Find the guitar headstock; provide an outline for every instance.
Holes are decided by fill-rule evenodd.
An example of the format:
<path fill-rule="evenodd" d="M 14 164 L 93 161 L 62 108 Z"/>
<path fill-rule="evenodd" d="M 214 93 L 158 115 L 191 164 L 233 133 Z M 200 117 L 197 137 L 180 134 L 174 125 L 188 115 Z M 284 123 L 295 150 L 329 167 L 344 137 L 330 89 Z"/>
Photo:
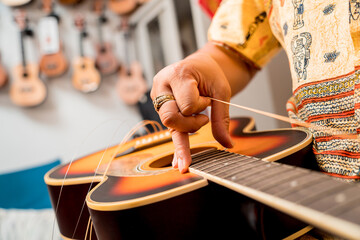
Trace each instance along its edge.
<path fill-rule="evenodd" d="M 28 26 L 28 21 L 26 11 L 22 9 L 17 9 L 14 13 L 14 19 L 17 24 L 19 27 L 21 31 L 26 31 Z"/>
<path fill-rule="evenodd" d="M 103 14 L 104 10 L 104 4 L 103 0 L 95 0 L 94 3 L 94 10 L 97 15 L 101 16 Z"/>
<path fill-rule="evenodd" d="M 47 14 L 51 14 L 53 11 L 53 4 L 52 0 L 42 0 L 42 3 L 43 11 L 47 13 Z"/>
<path fill-rule="evenodd" d="M 74 23 L 74 24 L 76 27 L 80 32 L 84 32 L 86 23 L 84 16 L 82 14 L 78 14 L 75 16 Z"/>

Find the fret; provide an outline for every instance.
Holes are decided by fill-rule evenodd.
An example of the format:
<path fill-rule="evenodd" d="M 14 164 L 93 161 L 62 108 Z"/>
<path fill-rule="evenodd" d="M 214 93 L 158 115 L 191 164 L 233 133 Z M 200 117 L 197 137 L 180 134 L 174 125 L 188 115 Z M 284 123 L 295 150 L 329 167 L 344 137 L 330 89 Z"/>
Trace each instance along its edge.
<path fill-rule="evenodd" d="M 280 174 L 284 172 L 288 172 L 288 169 L 280 166 L 276 166 L 272 168 L 264 172 L 264 173 L 251 176 L 248 177 L 242 181 L 242 184 L 246 186 L 248 186 L 252 184 L 257 183 L 261 181 L 272 181 L 268 178 L 275 176 L 276 177 Z"/>
<path fill-rule="evenodd" d="M 251 159 L 245 156 L 236 157 L 235 158 L 233 154 L 230 153 L 225 156 L 218 157 L 214 160 L 213 160 L 206 162 L 205 166 L 205 167 L 194 166 L 198 169 L 213 174 L 212 171 L 214 171 L 225 168 L 226 166 L 230 164 L 233 166 L 233 164 L 231 163 L 237 164 L 236 168 L 240 167 L 239 166 L 239 165 L 243 165 L 250 162 L 258 161 L 258 159 Z M 206 164 L 207 165 L 209 166 L 206 167 Z"/>
<path fill-rule="evenodd" d="M 238 172 L 234 174 L 228 175 L 225 177 L 224 178 L 235 182 L 237 183 L 241 183 L 242 185 L 242 180 L 250 176 L 256 175 L 262 172 L 268 171 L 270 169 L 275 166 L 268 162 L 260 161 L 258 162 L 256 166 L 254 162 L 254 166 L 251 168 L 249 168 L 245 171 L 238 171 Z"/>
<path fill-rule="evenodd" d="M 227 152 L 216 152 L 211 154 L 203 156 L 200 158 L 199 159 L 193 158 L 195 161 L 194 165 L 198 165 L 212 163 L 210 162 L 219 161 L 217 160 L 223 157 L 227 157 L 232 156 Z M 199 161 L 196 161 L 197 160 Z"/>
<path fill-rule="evenodd" d="M 228 152 L 213 152 L 215 153 L 210 153 L 200 157 L 196 158 L 192 158 L 193 165 L 195 166 L 206 165 L 217 160 L 217 158 L 224 156 L 228 156 L 229 155 Z"/>
<path fill-rule="evenodd" d="M 202 157 L 206 156 L 210 156 L 211 154 L 215 154 L 219 152 L 217 149 L 207 149 L 209 150 L 200 151 L 202 152 L 195 153 L 191 155 L 193 161 L 199 158 L 200 158 L 200 161 Z"/>
<path fill-rule="evenodd" d="M 345 220 L 356 223 L 356 224 L 360 224 L 360 208 L 359 201 L 354 201 L 353 204 L 353 208 L 349 209 L 348 210 L 343 212 L 336 217 L 338 217 Z"/>
<path fill-rule="evenodd" d="M 290 193 L 291 192 L 296 191 L 311 184 L 315 183 L 319 180 L 320 176 L 319 175 L 311 176 L 310 178 L 308 174 L 303 174 L 298 177 L 294 179 L 287 179 L 291 181 L 289 181 L 283 182 L 266 189 L 263 190 L 264 192 L 269 194 L 278 196 L 282 194 Z"/>
<path fill-rule="evenodd" d="M 222 163 L 223 164 L 221 168 L 215 169 L 214 168 L 211 172 L 212 175 L 218 175 L 223 173 L 232 169 L 236 169 L 241 167 L 245 165 L 245 164 L 252 163 L 256 161 L 260 161 L 258 159 L 248 158 L 238 159 L 234 158 L 230 160 Z"/>
<path fill-rule="evenodd" d="M 343 185 L 339 182 L 334 181 L 334 182 L 325 181 L 322 179 L 319 181 L 309 185 L 305 188 L 297 189 L 299 190 L 290 193 L 284 194 L 279 194 L 278 196 L 283 198 L 292 202 L 300 202 L 309 198 L 310 199 L 315 197 L 321 195 L 321 194 L 331 190 L 336 190 L 342 187 Z"/>
<path fill-rule="evenodd" d="M 208 168 L 218 164 L 225 160 L 228 161 L 228 160 L 231 156 L 233 159 L 233 155 L 231 153 L 227 152 L 224 153 L 226 154 L 214 154 L 214 156 L 212 157 L 208 157 L 204 159 L 202 159 L 202 161 L 197 162 L 192 165 L 195 168 L 203 171 Z M 237 158 L 240 160 L 243 159 L 246 159 L 246 157 Z"/>
<path fill-rule="evenodd" d="M 245 164 L 240 167 L 238 167 L 239 165 L 237 167 L 233 167 L 227 171 L 221 172 L 223 173 L 218 174 L 218 176 L 224 179 L 234 181 L 230 179 L 235 175 L 243 173 L 255 168 L 264 166 L 265 165 L 267 164 L 262 161 L 256 160 L 255 160 Z"/>
<path fill-rule="evenodd" d="M 347 187 L 342 191 L 329 193 L 321 198 L 314 199 L 311 201 L 303 201 L 302 204 L 310 208 L 315 209 L 322 212 L 328 212 L 339 213 L 348 210 L 349 206 L 349 203 L 353 202 L 355 199 L 357 203 L 360 201 L 360 187 L 354 184 L 349 184 L 349 187 Z M 345 205 L 348 209 L 343 209 Z"/>
<path fill-rule="evenodd" d="M 283 183 L 288 181 L 293 180 L 304 175 L 304 173 L 300 171 L 293 171 L 294 167 L 288 165 L 284 165 L 284 171 L 277 174 L 272 175 L 268 177 L 253 183 L 249 183 L 248 186 L 252 188 L 257 189 L 261 191 L 264 191 Z"/>

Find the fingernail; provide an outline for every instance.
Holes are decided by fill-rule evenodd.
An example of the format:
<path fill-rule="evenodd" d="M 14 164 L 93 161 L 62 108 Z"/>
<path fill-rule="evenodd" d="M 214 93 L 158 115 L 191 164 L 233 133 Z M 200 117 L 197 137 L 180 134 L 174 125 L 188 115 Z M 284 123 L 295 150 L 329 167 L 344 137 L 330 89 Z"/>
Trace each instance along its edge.
<path fill-rule="evenodd" d="M 173 161 L 172 162 L 172 166 L 173 168 L 177 168 L 178 166 L 177 167 L 178 163 L 177 159 L 176 154 L 174 151 Z"/>
<path fill-rule="evenodd" d="M 178 160 L 178 167 L 180 172 L 182 172 L 183 167 L 183 163 L 181 159 L 179 162 Z"/>
<path fill-rule="evenodd" d="M 235 146 L 235 143 L 232 138 L 230 138 L 231 148 Z"/>

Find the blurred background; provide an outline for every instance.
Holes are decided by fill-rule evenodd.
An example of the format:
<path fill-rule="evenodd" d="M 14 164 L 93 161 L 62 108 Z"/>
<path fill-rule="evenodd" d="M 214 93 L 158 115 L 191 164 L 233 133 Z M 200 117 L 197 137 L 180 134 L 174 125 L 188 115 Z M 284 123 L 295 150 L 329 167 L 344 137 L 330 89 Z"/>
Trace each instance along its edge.
<path fill-rule="evenodd" d="M 34 206 L 34 191 L 21 191 L 29 185 L 11 185 L 8 180 L 12 179 L 16 180 L 22 174 L 24 181 L 31 186 L 35 185 L 35 179 L 42 179 L 42 173 L 57 164 L 68 162 L 79 157 L 118 143 L 133 126 L 144 119 L 158 120 L 148 95 L 154 75 L 165 66 L 180 60 L 195 51 L 207 42 L 207 29 L 211 21 L 211 12 L 220 1 L 178 0 L 117 1 L 77 0 L 0 0 L 0 64 L 7 73 L 8 81 L 0 87 L 0 183 L 9 190 L 0 195 L 0 239 L 48 239 L 52 231 L 53 218 L 52 211 L 46 199 L 46 192 L 41 191 L 38 195 L 46 203 Z M 243 93 L 239 94 L 232 99 L 234 103 L 286 116 L 285 104 L 291 93 L 290 73 L 286 56 L 282 51 L 270 64 L 259 72 Z M 27 64 L 31 63 L 39 68 L 42 58 L 53 54 L 62 55 L 69 66 L 56 76 L 41 70 L 34 78 L 40 86 L 45 86 L 45 97 L 40 102 L 25 106 L 17 100 L 11 90 L 19 79 L 14 69 L 18 65 Z M 74 65 L 75 59 L 81 57 L 95 61 L 101 54 L 117 66 L 106 73 L 106 63 L 95 66 L 85 66 L 90 71 L 96 71 L 85 80 L 97 82 L 96 90 L 76 88 L 74 82 L 83 72 L 84 66 Z M 254 116 L 258 130 L 264 130 L 290 126 L 285 123 L 230 107 L 231 116 Z M 142 69 L 133 69 L 129 68 L 133 62 L 138 62 Z M 17 199 L 24 199 L 30 197 L 25 203 L 9 204 Z M 60 21 L 54 23 L 48 19 L 49 14 L 53 20 L 55 15 Z M 124 73 L 118 69 L 130 69 Z M 111 46 L 105 50 L 105 43 Z"/>

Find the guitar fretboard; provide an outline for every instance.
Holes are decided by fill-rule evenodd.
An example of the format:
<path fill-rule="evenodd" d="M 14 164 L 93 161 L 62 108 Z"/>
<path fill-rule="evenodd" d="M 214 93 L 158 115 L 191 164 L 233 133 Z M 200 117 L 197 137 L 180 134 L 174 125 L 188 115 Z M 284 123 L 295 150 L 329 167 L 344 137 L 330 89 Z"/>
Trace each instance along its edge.
<path fill-rule="evenodd" d="M 352 239 L 358 239 L 360 236 L 360 185 L 355 183 L 348 183 L 331 177 L 319 172 L 274 162 L 269 162 L 253 157 L 245 156 L 225 151 L 212 149 L 192 155 L 193 163 L 190 167 L 190 171 L 203 176 L 208 179 L 226 187 L 230 188 L 258 201 L 284 212 L 307 223 L 339 236 Z"/>

